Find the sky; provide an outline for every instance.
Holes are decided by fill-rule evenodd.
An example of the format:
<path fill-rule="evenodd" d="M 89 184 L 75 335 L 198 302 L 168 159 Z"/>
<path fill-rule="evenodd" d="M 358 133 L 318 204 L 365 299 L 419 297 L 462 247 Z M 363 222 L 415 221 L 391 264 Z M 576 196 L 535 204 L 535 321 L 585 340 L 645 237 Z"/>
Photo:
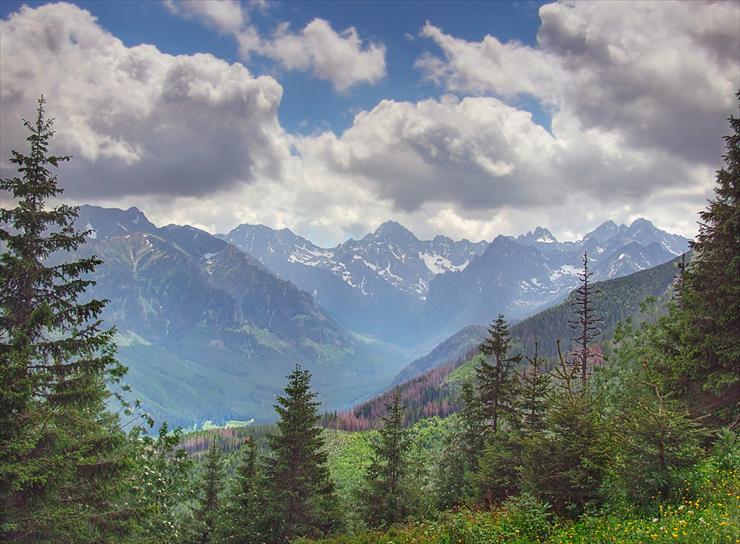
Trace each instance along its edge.
<path fill-rule="evenodd" d="M 519 234 L 542 224 L 560 239 L 575 239 L 609 218 L 625 223 L 644 216 L 663 229 L 690 236 L 696 231 L 697 213 L 711 196 L 716 170 L 721 167 L 728 116 L 739 111 L 735 94 L 740 87 L 740 2 L 381 2 L 118 0 L 48 3 L 1 0 L 0 5 L 0 175 L 13 175 L 8 159 L 12 149 L 25 149 L 22 118 L 33 118 L 37 98 L 44 93 L 57 130 L 51 150 L 75 157 L 58 170 L 65 201 L 126 208 L 137 205 L 157 224 L 190 224 L 214 232 L 226 232 L 242 222 L 289 229 L 327 247 L 363 235 L 387 220 L 397 220 L 424 239 L 439 234 L 476 240 Z"/>

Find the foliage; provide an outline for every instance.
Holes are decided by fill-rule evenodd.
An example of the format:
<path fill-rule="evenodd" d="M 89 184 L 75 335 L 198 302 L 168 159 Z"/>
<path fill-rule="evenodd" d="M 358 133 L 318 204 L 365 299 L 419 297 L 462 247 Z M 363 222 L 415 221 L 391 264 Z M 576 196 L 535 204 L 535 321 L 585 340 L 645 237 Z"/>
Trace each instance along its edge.
<path fill-rule="evenodd" d="M 605 472 L 607 460 L 609 456 L 608 429 L 595 407 L 590 395 L 587 391 L 574 394 L 562 393 L 554 397 L 545 420 L 545 431 L 528 435 L 523 438 L 522 488 L 541 500 L 550 503 L 557 514 L 574 516 L 597 506 L 600 501 L 600 489 Z"/>
<path fill-rule="evenodd" d="M 520 355 L 509 356 L 509 352 L 512 341 L 509 331 L 509 327 L 502 314 L 490 325 L 488 331 L 489 335 L 482 343 L 480 349 L 484 358 L 476 370 L 478 392 L 482 406 L 483 416 L 493 432 L 499 430 L 499 420 L 508 415 L 511 419 L 514 413 L 513 398 L 515 390 L 515 383 L 514 366 L 518 364 L 521 359 Z"/>
<path fill-rule="evenodd" d="M 478 493 L 473 477 L 478 468 L 479 460 L 484 447 L 484 441 L 486 426 L 483 414 L 483 408 L 475 386 L 471 381 L 466 381 L 463 385 L 460 395 L 462 408 L 458 416 L 459 425 L 457 431 L 449 436 L 437 472 L 438 502 L 441 507 L 455 506 L 471 502 Z"/>
<path fill-rule="evenodd" d="M 320 535 L 337 529 L 338 515 L 336 498 L 327 467 L 327 454 L 324 449 L 323 430 L 317 426 L 320 419 L 317 410 L 319 403 L 315 400 L 316 394 L 310 388 L 310 372 L 297 366 L 289 376 L 284 395 L 278 397 L 278 403 L 275 408 L 280 418 L 277 424 L 278 433 L 267 436 L 271 454 L 265 465 L 267 495 L 265 527 L 263 531 L 271 542 L 284 542 L 301 535 Z"/>
<path fill-rule="evenodd" d="M 662 322 L 668 337 L 663 349 L 668 360 L 659 368 L 671 381 L 672 390 L 687 401 L 696 415 L 707 415 L 716 425 L 739 421 L 740 379 L 737 368 L 740 355 L 740 236 L 740 117 L 729 116 L 731 134 L 725 138 L 724 167 L 717 172 L 714 200 L 710 200 L 707 209 L 700 213 L 699 231 L 692 245 L 695 256 L 684 272 L 681 283 L 680 304 L 672 310 L 671 322 Z M 737 96 L 740 103 L 740 91 Z"/>
<path fill-rule="evenodd" d="M 93 282 L 84 278 L 102 262 L 93 256 L 54 263 L 56 257 L 84 245 L 86 234 L 75 229 L 76 208 L 65 205 L 47 207 L 47 201 L 63 193 L 52 170 L 70 158 L 48 154 L 54 120 L 46 117 L 44 97 L 39 100 L 35 123 L 23 122 L 28 131 L 29 155 L 13 151 L 10 162 L 18 167 L 19 176 L 0 180 L 0 190 L 17 202 L 13 209 L 0 208 L 0 241 L 7 249 L 0 258 L 0 532 L 5 540 L 20 542 L 106 542 L 129 531 L 136 512 L 127 505 L 124 481 L 132 468 L 133 452 L 116 415 L 107 412 L 106 380 L 117 383 L 126 371 L 115 359 L 114 330 L 104 328 L 100 316 L 106 301 L 95 299 L 80 300 Z"/>
<path fill-rule="evenodd" d="M 739 457 L 735 456 L 732 469 L 722 469 L 712 456 L 696 470 L 697 480 L 695 490 L 691 490 L 677 503 L 654 502 L 651 513 L 621 512 L 606 512 L 585 516 L 575 521 L 556 518 L 549 514 L 547 505 L 525 495 L 513 498 L 499 507 L 482 511 L 464 509 L 445 513 L 435 519 L 395 526 L 387 531 L 367 531 L 316 541 L 298 539 L 297 543 L 344 544 L 574 544 L 610 543 L 635 544 L 702 544 L 733 543 L 740 531 L 740 473 L 738 469 Z"/>
<path fill-rule="evenodd" d="M 396 389 L 387 408 L 388 415 L 382 418 L 384 424 L 377 436 L 377 440 L 372 445 L 372 461 L 366 472 L 366 486 L 361 496 L 368 523 L 373 526 L 387 526 L 405 519 L 410 511 L 410 502 L 405 484 L 409 476 L 409 463 L 408 454 L 411 447 L 408 430 L 403 426 L 403 411 L 400 392 Z"/>
<path fill-rule="evenodd" d="M 217 526 L 220 522 L 221 506 L 221 492 L 223 485 L 223 467 L 221 453 L 217 446 L 214 442 L 208 451 L 200 485 L 200 492 L 192 521 L 185 540 L 194 544 L 205 544 L 213 541 L 213 537 Z"/>
<path fill-rule="evenodd" d="M 130 541 L 142 544 L 163 544 L 175 540 L 185 540 L 184 525 L 185 513 L 182 506 L 194 499 L 194 490 L 190 484 L 189 473 L 192 466 L 192 460 L 188 458 L 186 451 L 181 447 L 182 433 L 178 428 L 171 434 L 166 423 L 160 427 L 157 438 L 138 432 L 132 434 L 131 438 L 139 443 L 139 455 L 134 472 L 131 476 L 130 500 L 139 514 L 135 530 Z"/>
<path fill-rule="evenodd" d="M 249 437 L 244 441 L 241 454 L 241 459 L 233 477 L 230 492 L 226 499 L 226 504 L 221 517 L 216 541 L 225 544 L 251 544 L 263 539 L 265 535 L 261 534 L 262 519 L 265 507 L 264 492 L 264 485 L 258 472 L 257 453 L 257 448 L 254 440 Z"/>

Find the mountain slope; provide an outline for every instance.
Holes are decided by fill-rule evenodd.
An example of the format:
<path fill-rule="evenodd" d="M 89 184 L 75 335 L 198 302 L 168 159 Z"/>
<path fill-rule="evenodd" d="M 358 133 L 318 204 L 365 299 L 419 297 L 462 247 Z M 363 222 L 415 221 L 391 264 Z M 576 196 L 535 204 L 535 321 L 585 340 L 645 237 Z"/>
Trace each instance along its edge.
<path fill-rule="evenodd" d="M 544 226 L 518 237 L 498 236 L 491 244 L 456 241 L 440 236 L 424 242 L 397 222 L 388 221 L 360 240 L 349 240 L 333 248 L 322 248 L 286 229 L 274 230 L 263 226 L 241 225 L 222 237 L 252 255 L 273 272 L 311 293 L 319 304 L 343 326 L 358 333 L 396 344 L 416 353 L 425 351 L 469 324 L 484 324 L 503 312 L 512 320 L 522 319 L 563 300 L 576 284 L 584 252 L 588 252 L 590 264 L 597 281 L 619 277 L 666 262 L 688 248 L 688 240 L 659 230 L 646 219 L 637 219 L 629 226 L 607 221 L 580 240 L 560 243 Z"/>
<path fill-rule="evenodd" d="M 403 382 L 397 378 L 393 383 L 400 391 L 406 404 L 410 407 L 408 424 L 416 419 L 433 415 L 443 416 L 458 410 L 456 395 L 462 380 L 471 374 L 480 357 L 475 347 L 468 349 L 466 355 L 459 351 L 452 351 L 449 359 L 443 360 L 434 356 L 439 351 L 446 351 L 446 347 L 460 344 L 458 339 L 478 335 L 482 330 L 469 327 L 458 333 L 433 350 L 428 356 L 413 363 L 402 370 L 399 376 L 414 376 Z M 601 292 L 593 299 L 604 322 L 601 334 L 596 338 L 596 342 L 605 342 L 611 338 L 618 322 L 639 312 L 640 303 L 650 296 L 667 299 L 677 272 L 678 258 L 662 265 L 624 277 L 593 284 Z M 568 322 L 571 318 L 573 292 L 566 301 L 556 306 L 545 310 L 511 327 L 511 333 L 515 340 L 514 350 L 524 353 L 534 353 L 534 342 L 538 343 L 540 356 L 549 357 L 557 354 L 556 340 L 561 339 L 565 351 L 570 344 L 569 338 L 573 335 Z M 338 428 L 361 429 L 373 427 L 382 414 L 392 391 L 390 390 L 357 406 L 353 410 L 327 418 L 327 425 Z M 435 365 L 419 375 L 414 375 L 424 361 L 434 361 Z"/>
<path fill-rule="evenodd" d="M 408 347 L 416 343 L 417 337 L 412 326 L 422 311 L 430 283 L 434 276 L 463 269 L 487 247 L 485 242 L 473 243 L 466 240 L 454 241 L 440 235 L 429 241 L 422 241 L 398 223 L 388 221 L 360 240 L 349 240 L 333 248 L 322 248 L 286 229 L 273 230 L 263 226 L 241 225 L 221 237 L 253 256 L 279 276 L 289 280 L 313 295 L 317 302 L 342 324 L 357 332 Z"/>
<path fill-rule="evenodd" d="M 664 263 L 688 250 L 688 240 L 662 231 L 644 219 L 637 219 L 629 226 L 618 226 L 609 220 L 579 241 L 560 243 L 542 226 L 517 238 L 499 236 L 489 246 L 484 253 L 459 273 L 440 276 L 432 281 L 422 322 L 430 329 L 438 329 L 447 335 L 471 323 L 484 324 L 503 312 L 510 321 L 520 320 L 560 301 L 578 284 L 577 274 L 581 270 L 584 252 L 588 252 L 589 266 L 594 273 L 594 281 L 600 281 L 620 277 Z"/>
<path fill-rule="evenodd" d="M 327 407 L 341 407 L 366 396 L 391 381 L 399 354 L 349 334 L 317 306 L 310 295 L 274 275 L 261 264 L 232 245 L 196 228 L 172 225 L 159 229 L 150 224 L 135 207 L 125 212 L 85 206 L 80 209 L 79 226 L 95 231 L 81 251 L 99 256 L 104 262 L 94 276 L 97 283 L 89 295 L 110 300 L 105 313 L 106 322 L 118 327 L 121 360 L 131 368 L 130 381 L 154 415 L 182 425 L 209 419 L 271 419 L 274 395 L 280 391 L 285 377 L 297 363 L 312 370 L 315 385 Z M 348 386 L 341 388 L 334 387 L 338 380 Z"/>

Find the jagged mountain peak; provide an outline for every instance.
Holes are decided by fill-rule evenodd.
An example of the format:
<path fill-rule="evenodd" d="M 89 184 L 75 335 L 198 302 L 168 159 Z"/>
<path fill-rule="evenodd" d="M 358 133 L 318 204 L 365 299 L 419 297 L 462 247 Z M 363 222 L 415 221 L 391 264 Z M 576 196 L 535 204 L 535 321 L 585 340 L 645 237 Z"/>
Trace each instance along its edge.
<path fill-rule="evenodd" d="M 605 242 L 617 235 L 626 228 L 624 225 L 617 225 L 613 220 L 609 219 L 601 224 L 595 229 L 584 236 L 583 241 L 594 240 L 600 242 Z"/>
<path fill-rule="evenodd" d="M 521 235 L 516 238 L 517 241 L 527 243 L 554 244 L 558 243 L 558 242 L 554 235 L 546 228 L 541 226 L 537 226 L 534 231 L 530 231 L 525 234 Z"/>
<path fill-rule="evenodd" d="M 414 240 L 418 240 L 418 238 L 408 229 L 396 221 L 389 220 L 381 224 L 374 232 L 374 234 L 382 237 L 393 238 L 400 238 Z"/>

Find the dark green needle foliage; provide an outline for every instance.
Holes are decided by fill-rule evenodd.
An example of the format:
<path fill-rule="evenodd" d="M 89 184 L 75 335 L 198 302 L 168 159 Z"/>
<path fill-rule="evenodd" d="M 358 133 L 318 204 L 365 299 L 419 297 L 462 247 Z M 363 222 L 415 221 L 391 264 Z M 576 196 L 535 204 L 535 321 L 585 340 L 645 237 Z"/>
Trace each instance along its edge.
<path fill-rule="evenodd" d="M 694 256 L 681 277 L 681 303 L 663 323 L 665 331 L 664 356 L 659 367 L 672 383 L 672 391 L 687 400 L 694 414 L 708 416 L 708 421 L 718 424 L 737 423 L 740 416 L 740 374 L 737 369 L 740 362 L 740 210 L 738 206 L 740 199 L 740 117 L 729 116 L 731 134 L 725 138 L 726 148 L 724 167 L 717 172 L 714 197 L 700 214 L 699 231 L 692 245 Z M 740 91 L 737 95 L 740 103 Z"/>
<path fill-rule="evenodd" d="M 438 501 L 441 507 L 446 507 L 462 505 L 473 501 L 477 495 L 475 476 L 478 470 L 479 460 L 484 448 L 485 436 L 488 429 L 483 413 L 483 407 L 473 382 L 465 381 L 460 392 L 461 410 L 459 414 L 459 424 L 457 432 L 452 433 L 445 447 L 438 469 L 437 479 Z"/>
<path fill-rule="evenodd" d="M 559 365 L 555 372 L 557 390 L 550 395 L 542 431 L 523 434 L 521 438 L 522 454 L 520 485 L 523 490 L 550 504 L 557 513 L 562 515 L 575 516 L 598 505 L 602 498 L 600 491 L 606 473 L 610 449 L 608 427 L 590 388 L 583 388 L 580 379 L 580 365 L 568 363 L 559 351 Z"/>
<path fill-rule="evenodd" d="M 541 429 L 545 415 L 547 401 L 551 388 L 551 376 L 544 370 L 545 362 L 538 354 L 538 344 L 535 342 L 535 351 L 533 357 L 526 356 L 528 366 L 518 374 L 517 401 L 517 408 L 525 430 L 536 431 Z"/>
<path fill-rule="evenodd" d="M 491 430 L 497 431 L 503 417 L 513 415 L 513 400 L 515 389 L 515 381 L 514 368 L 521 360 L 521 355 L 508 356 L 512 341 L 509 331 L 509 327 L 502 314 L 489 326 L 488 336 L 481 345 L 480 349 L 485 358 L 476 369 L 479 393 L 483 409 L 483 414 Z"/>
<path fill-rule="evenodd" d="M 214 441 L 209 448 L 206 457 L 202 478 L 200 494 L 191 529 L 187 540 L 195 544 L 206 544 L 214 541 L 215 530 L 218 524 L 221 511 L 221 493 L 224 478 L 221 452 L 218 446 Z"/>
<path fill-rule="evenodd" d="M 0 467 L 0 531 L 4 539 L 13 542 L 107 542 L 127 532 L 132 510 L 121 502 L 123 479 L 131 467 L 125 438 L 116 417 L 106 412 L 106 381 L 118 381 L 126 370 L 115 361 L 114 330 L 104 328 L 100 315 L 106 301 L 84 299 L 84 291 L 93 283 L 85 277 L 101 263 L 95 257 L 65 260 L 66 252 L 76 250 L 85 242 L 85 235 L 73 227 L 78 209 L 65 205 L 50 207 L 47 202 L 63 193 L 52 170 L 70 158 L 49 154 L 53 120 L 46 117 L 44 97 L 40 98 L 35 122 L 23 121 L 28 131 L 28 154 L 13 151 L 10 162 L 18 168 L 18 176 L 0 180 L 0 193 L 15 206 L 0 209 L 0 244 L 4 249 L 0 259 Z"/>
<path fill-rule="evenodd" d="M 264 540 L 265 536 L 260 533 L 261 519 L 265 507 L 263 492 L 263 484 L 260 480 L 258 469 L 256 444 L 252 438 L 248 436 L 242 448 L 240 462 L 236 469 L 230 495 L 222 517 L 222 525 L 219 531 L 218 543 L 241 544 L 250 544 Z"/>
<path fill-rule="evenodd" d="M 408 432 L 403 423 L 403 409 L 400 392 L 396 389 L 393 394 L 390 404 L 386 405 L 387 415 L 382 418 L 383 426 L 379 433 L 379 438 L 373 446 L 372 462 L 366 474 L 366 488 L 363 494 L 364 507 L 368 523 L 373 526 L 387 526 L 405 519 L 410 512 L 410 500 L 406 487 L 406 480 L 409 470 L 409 452 L 412 444 Z"/>
<path fill-rule="evenodd" d="M 289 376 L 284 395 L 278 397 L 278 403 L 275 407 L 280 419 L 277 424 L 278 433 L 268 437 L 271 454 L 266 463 L 266 478 L 268 498 L 264 531 L 268 533 L 270 542 L 287 542 L 298 536 L 317 536 L 334 531 L 338 525 L 338 510 L 333 483 L 330 478 L 327 466 L 327 454 L 324 448 L 323 430 L 317 425 L 320 419 L 318 412 L 319 403 L 310 385 L 310 371 L 297 367 Z"/>

